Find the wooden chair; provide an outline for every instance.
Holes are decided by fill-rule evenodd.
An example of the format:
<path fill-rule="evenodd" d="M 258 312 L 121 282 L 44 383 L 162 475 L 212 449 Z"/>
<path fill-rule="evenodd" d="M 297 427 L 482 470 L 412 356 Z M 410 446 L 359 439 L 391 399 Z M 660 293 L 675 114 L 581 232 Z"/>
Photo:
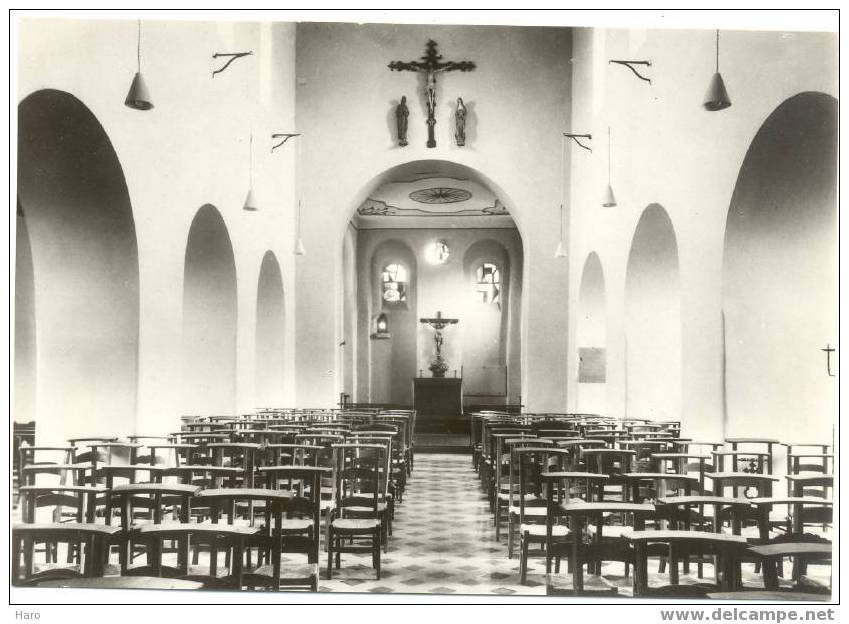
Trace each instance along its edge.
<path fill-rule="evenodd" d="M 334 560 L 337 568 L 341 565 L 341 553 L 371 553 L 378 581 L 380 579 L 382 523 L 379 515 L 380 467 L 383 463 L 382 455 L 385 451 L 385 445 L 334 444 L 333 448 L 337 450 L 337 464 L 335 474 L 336 500 L 329 519 L 327 551 L 328 555 L 327 579 L 331 579 Z M 350 539 L 352 544 L 345 544 L 345 539 Z"/>
<path fill-rule="evenodd" d="M 120 532 L 120 528 L 90 523 L 76 523 L 15 524 L 12 528 L 12 555 L 11 578 L 12 585 L 30 585 L 47 580 L 82 576 L 87 577 L 103 576 L 104 553 L 108 545 Z M 82 561 L 80 565 L 72 568 L 54 568 L 36 571 L 33 559 L 34 546 L 36 543 L 49 544 L 66 544 L 69 550 L 79 544 L 83 545 L 79 550 Z"/>

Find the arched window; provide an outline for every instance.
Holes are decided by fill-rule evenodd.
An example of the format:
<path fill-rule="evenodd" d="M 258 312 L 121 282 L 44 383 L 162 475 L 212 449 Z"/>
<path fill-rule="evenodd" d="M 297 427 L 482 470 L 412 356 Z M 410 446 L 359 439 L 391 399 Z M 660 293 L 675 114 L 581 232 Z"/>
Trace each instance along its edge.
<path fill-rule="evenodd" d="M 397 263 L 392 263 L 383 267 L 381 280 L 382 284 L 382 296 L 384 303 L 394 304 L 399 303 L 406 302 L 408 277 L 406 268 L 402 265 Z"/>
<path fill-rule="evenodd" d="M 501 277 L 499 268 L 494 264 L 484 262 L 477 270 L 477 282 L 475 288 L 480 302 L 485 303 L 491 303 L 495 304 L 500 303 L 501 285 Z"/>

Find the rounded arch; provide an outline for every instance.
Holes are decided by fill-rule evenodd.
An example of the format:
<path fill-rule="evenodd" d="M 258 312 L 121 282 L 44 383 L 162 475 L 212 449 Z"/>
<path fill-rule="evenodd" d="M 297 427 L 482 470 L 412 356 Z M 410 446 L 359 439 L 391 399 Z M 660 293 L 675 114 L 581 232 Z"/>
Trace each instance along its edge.
<path fill-rule="evenodd" d="M 237 282 L 232 244 L 222 216 L 214 206 L 207 204 L 200 208 L 192 221 L 187 240 L 184 269 L 183 314 L 183 413 L 195 415 L 231 414 L 235 411 L 236 391 Z"/>
<path fill-rule="evenodd" d="M 578 364 L 578 381 L 579 385 L 577 403 L 579 412 L 598 413 L 606 413 L 605 393 L 607 374 L 606 290 L 604 273 L 598 254 L 594 251 L 588 254 L 583 267 L 579 289 L 576 337 Z"/>
<path fill-rule="evenodd" d="M 283 406 L 285 399 L 284 389 L 285 359 L 285 307 L 283 281 L 279 263 L 274 253 L 268 249 L 262 258 L 257 287 L 255 342 L 255 389 L 256 405 L 266 407 Z"/>
<path fill-rule="evenodd" d="M 837 174 L 838 102 L 828 94 L 805 91 L 786 100 L 769 115 L 754 137 L 740 169 L 728 211 L 724 245 L 722 299 L 725 334 L 726 429 L 730 435 L 754 434 L 767 419 L 788 436 L 798 433 L 805 440 L 831 441 L 834 409 L 833 386 L 822 349 L 836 343 Z"/>
<path fill-rule="evenodd" d="M 24 98 L 18 106 L 18 198 L 21 228 L 18 243 L 23 254 L 28 240 L 31 248 L 35 324 L 38 350 L 35 367 L 37 444 L 56 442 L 78 435 L 105 434 L 125 435 L 134 432 L 137 403 L 139 326 L 139 275 L 137 241 L 132 207 L 121 163 L 104 128 L 86 105 L 70 93 L 46 88 Z M 27 288 L 25 275 L 21 275 L 20 287 Z M 26 363 L 21 360 L 21 372 L 26 375 Z"/>
<path fill-rule="evenodd" d="M 681 379 L 682 363 L 680 295 L 678 249 L 674 227 L 666 210 L 658 204 L 651 204 L 643 212 L 636 227 L 629 254 L 626 273 L 625 305 L 626 333 L 626 414 L 631 417 L 657 419 L 681 419 Z"/>

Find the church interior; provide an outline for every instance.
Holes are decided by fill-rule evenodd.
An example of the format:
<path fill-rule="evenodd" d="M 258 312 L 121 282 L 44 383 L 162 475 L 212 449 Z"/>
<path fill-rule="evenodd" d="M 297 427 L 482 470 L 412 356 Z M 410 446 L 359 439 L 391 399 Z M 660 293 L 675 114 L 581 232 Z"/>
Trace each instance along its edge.
<path fill-rule="evenodd" d="M 836 32 L 704 29 L 25 17 L 16 24 L 16 178 L 11 583 L 16 590 L 67 587 L 395 593 L 448 595 L 826 601 L 831 599 L 837 384 L 838 37 Z"/>

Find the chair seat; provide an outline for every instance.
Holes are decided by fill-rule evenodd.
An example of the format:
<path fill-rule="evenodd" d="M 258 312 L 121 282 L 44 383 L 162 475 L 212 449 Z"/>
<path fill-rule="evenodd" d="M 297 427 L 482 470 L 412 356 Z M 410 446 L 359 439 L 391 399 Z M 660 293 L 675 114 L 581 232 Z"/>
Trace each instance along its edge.
<path fill-rule="evenodd" d="M 302 532 L 310 530 L 313 526 L 313 520 L 307 519 L 286 518 L 281 521 L 281 529 L 286 532 L 300 531 Z"/>
<path fill-rule="evenodd" d="M 367 506 L 352 506 L 344 508 L 353 513 L 373 513 L 372 507 Z M 383 513 L 386 509 L 386 503 L 381 503 L 379 502 L 377 506 L 378 513 Z"/>
<path fill-rule="evenodd" d="M 611 537 L 618 538 L 627 532 L 633 532 L 633 527 L 613 525 L 604 525 L 602 532 L 603 537 Z M 596 531 L 596 525 L 588 525 L 587 529 L 589 534 L 595 535 Z"/>
<path fill-rule="evenodd" d="M 519 531 L 532 537 L 540 537 L 545 538 L 547 534 L 546 531 L 546 526 L 541 524 L 522 524 Z M 568 527 L 561 525 L 556 525 L 552 527 L 552 536 L 557 537 L 566 537 L 571 533 Z"/>
<path fill-rule="evenodd" d="M 364 531 L 373 530 L 380 527 L 381 523 L 380 519 L 374 518 L 357 519 L 347 518 L 338 518 L 333 520 L 332 527 L 337 530 L 348 531 Z"/>

